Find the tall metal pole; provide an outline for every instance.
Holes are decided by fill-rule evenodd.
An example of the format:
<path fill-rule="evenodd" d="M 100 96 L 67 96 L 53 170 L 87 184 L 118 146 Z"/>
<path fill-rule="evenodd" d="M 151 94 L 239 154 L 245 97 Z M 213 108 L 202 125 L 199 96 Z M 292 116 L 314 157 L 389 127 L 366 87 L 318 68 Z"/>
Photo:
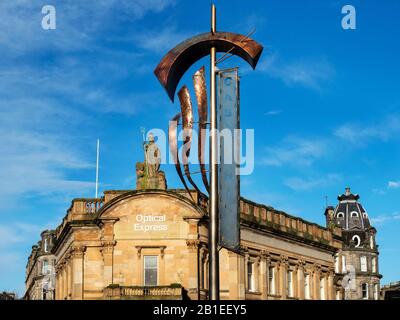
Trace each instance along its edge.
<path fill-rule="evenodd" d="M 212 46 L 210 53 L 210 136 L 210 177 L 209 212 L 210 221 L 209 230 L 209 251 L 210 255 L 209 264 L 209 300 L 219 300 L 219 264 L 218 241 L 218 224 L 219 220 L 218 211 L 218 165 L 217 156 L 218 158 L 217 141 L 218 137 L 217 128 L 216 92 L 216 48 Z M 216 9 L 214 4 L 212 4 L 211 11 L 211 32 L 216 33 Z"/>
<path fill-rule="evenodd" d="M 98 180 L 99 164 L 99 139 L 97 139 L 97 149 L 96 166 L 96 179 L 95 194 L 95 198 L 99 197 L 98 196 Z"/>

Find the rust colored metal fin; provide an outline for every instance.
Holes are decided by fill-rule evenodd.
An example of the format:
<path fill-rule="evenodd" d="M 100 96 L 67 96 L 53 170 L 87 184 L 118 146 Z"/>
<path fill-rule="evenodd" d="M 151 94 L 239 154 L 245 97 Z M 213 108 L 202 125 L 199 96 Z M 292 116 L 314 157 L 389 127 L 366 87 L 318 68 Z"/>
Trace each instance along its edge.
<path fill-rule="evenodd" d="M 182 172 L 180 165 L 179 156 L 178 157 L 177 132 L 177 125 L 179 120 L 181 116 L 181 113 L 179 113 L 173 117 L 169 124 L 168 134 L 170 151 L 172 155 L 176 170 L 180 179 L 189 195 L 191 199 L 195 202 L 192 196 L 184 178 Z"/>
<path fill-rule="evenodd" d="M 182 158 L 184 169 L 185 175 L 190 183 L 198 193 L 202 193 L 201 191 L 191 177 L 189 166 L 189 159 L 191 147 L 192 138 L 193 122 L 193 111 L 192 104 L 189 91 L 187 87 L 183 86 L 178 92 L 178 96 L 180 101 L 182 118 L 184 142 L 182 152 Z"/>
<path fill-rule="evenodd" d="M 204 156 L 205 148 L 206 129 L 208 114 L 207 91 L 206 85 L 205 72 L 205 68 L 203 65 L 193 76 L 193 80 L 195 93 L 197 102 L 199 119 L 198 134 L 198 158 L 200 165 L 201 174 L 203 183 L 208 193 L 209 191 L 209 186 L 206 172 Z"/>
<path fill-rule="evenodd" d="M 179 82 L 186 70 L 201 58 L 209 55 L 211 47 L 215 47 L 217 52 L 227 52 L 240 57 L 250 64 L 253 69 L 255 68 L 263 50 L 263 46 L 254 40 L 243 35 L 229 32 L 208 32 L 190 38 L 177 45 L 166 54 L 157 66 L 154 72 L 162 86 L 166 91 L 170 99 L 174 101 L 175 92 Z"/>

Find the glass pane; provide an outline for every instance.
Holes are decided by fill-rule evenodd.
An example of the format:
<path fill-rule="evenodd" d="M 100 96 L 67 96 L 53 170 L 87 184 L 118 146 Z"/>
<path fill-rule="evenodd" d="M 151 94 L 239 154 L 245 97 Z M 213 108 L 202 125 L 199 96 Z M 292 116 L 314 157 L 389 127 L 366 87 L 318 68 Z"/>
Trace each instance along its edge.
<path fill-rule="evenodd" d="M 155 269 L 146 269 L 145 272 L 145 286 L 156 286 L 157 284 L 157 270 Z"/>
<path fill-rule="evenodd" d="M 157 256 L 146 256 L 144 257 L 145 265 L 145 269 L 152 268 L 157 268 Z"/>

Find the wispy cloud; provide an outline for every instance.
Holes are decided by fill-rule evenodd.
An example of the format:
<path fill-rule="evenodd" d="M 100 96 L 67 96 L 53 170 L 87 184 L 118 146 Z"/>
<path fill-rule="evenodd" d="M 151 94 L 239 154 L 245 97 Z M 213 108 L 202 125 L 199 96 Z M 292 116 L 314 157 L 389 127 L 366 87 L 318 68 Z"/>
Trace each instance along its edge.
<path fill-rule="evenodd" d="M 388 187 L 390 189 L 395 189 L 400 188 L 400 181 L 389 181 L 388 184 L 387 188 Z"/>
<path fill-rule="evenodd" d="M 326 151 L 326 144 L 320 139 L 307 139 L 295 137 L 286 137 L 279 145 L 274 147 L 270 147 L 266 149 L 266 156 L 262 160 L 262 164 L 270 166 L 281 166 L 285 164 L 299 166 L 310 166 L 317 159 L 323 157 Z"/>
<path fill-rule="evenodd" d="M 264 115 L 269 116 L 274 116 L 278 115 L 282 113 L 282 110 L 270 110 L 266 112 L 265 111 Z"/>
<path fill-rule="evenodd" d="M 370 219 L 372 224 L 377 225 L 381 225 L 390 222 L 396 221 L 400 221 L 400 213 L 396 212 L 392 214 L 388 214 L 380 215 L 375 217 L 371 217 Z"/>
<path fill-rule="evenodd" d="M 387 141 L 392 138 L 396 136 L 400 133 L 400 116 L 396 115 L 392 115 L 387 117 L 381 121 L 373 124 L 349 123 L 342 126 L 335 130 L 334 134 L 338 137 L 346 141 L 355 145 L 364 145 L 373 140 Z"/>
<path fill-rule="evenodd" d="M 291 189 L 297 191 L 306 191 L 324 186 L 325 187 L 337 182 L 341 180 L 341 176 L 337 174 L 329 174 L 323 177 L 309 178 L 307 178 L 293 177 L 289 178 L 284 181 L 284 184 Z"/>
<path fill-rule="evenodd" d="M 335 71 L 332 65 L 327 60 L 323 58 L 316 60 L 306 60 L 306 59 L 298 61 L 285 63 L 275 54 L 264 60 L 258 65 L 258 70 L 283 81 L 287 86 L 302 86 L 314 90 L 321 91 L 326 83 L 332 79 L 335 75 Z"/>
<path fill-rule="evenodd" d="M 135 38 L 137 46 L 144 49 L 157 53 L 164 53 L 168 51 L 181 42 L 190 37 L 194 32 L 184 32 L 180 31 L 174 26 L 168 26 L 160 30 L 154 31 L 143 31 L 139 33 Z"/>

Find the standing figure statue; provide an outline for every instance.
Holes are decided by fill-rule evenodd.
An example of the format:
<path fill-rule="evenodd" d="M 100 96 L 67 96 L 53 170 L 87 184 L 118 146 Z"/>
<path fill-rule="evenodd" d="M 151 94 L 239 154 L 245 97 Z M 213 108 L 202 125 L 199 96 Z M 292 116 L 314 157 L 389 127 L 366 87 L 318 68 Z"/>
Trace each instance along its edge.
<path fill-rule="evenodd" d="M 161 152 L 155 141 L 154 137 L 151 132 L 148 136 L 148 142 L 144 141 L 143 146 L 145 158 L 144 162 L 136 162 L 136 187 L 138 190 L 143 189 L 166 189 L 166 181 L 164 172 L 160 171 L 161 157 Z"/>
<path fill-rule="evenodd" d="M 148 143 L 144 142 L 145 156 L 146 166 L 148 171 L 147 173 L 149 178 L 154 178 L 158 176 L 161 160 L 161 153 L 156 143 L 155 145 L 154 137 L 152 133 L 150 133 L 148 137 L 149 141 Z"/>

